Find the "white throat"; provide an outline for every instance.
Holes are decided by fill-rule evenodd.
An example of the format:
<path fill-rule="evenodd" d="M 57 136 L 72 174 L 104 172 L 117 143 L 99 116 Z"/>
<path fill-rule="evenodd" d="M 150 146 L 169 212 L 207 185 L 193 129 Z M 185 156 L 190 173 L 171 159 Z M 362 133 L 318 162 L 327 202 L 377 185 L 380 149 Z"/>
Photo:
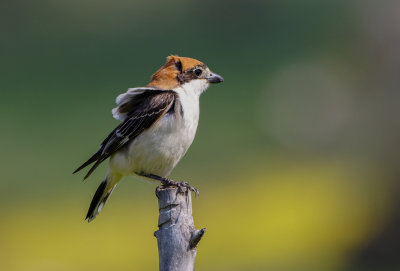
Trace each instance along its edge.
<path fill-rule="evenodd" d="M 182 84 L 180 88 L 182 88 L 187 94 L 191 96 L 194 95 L 198 97 L 209 87 L 209 84 L 207 80 L 205 79 L 196 79 L 186 83 Z"/>

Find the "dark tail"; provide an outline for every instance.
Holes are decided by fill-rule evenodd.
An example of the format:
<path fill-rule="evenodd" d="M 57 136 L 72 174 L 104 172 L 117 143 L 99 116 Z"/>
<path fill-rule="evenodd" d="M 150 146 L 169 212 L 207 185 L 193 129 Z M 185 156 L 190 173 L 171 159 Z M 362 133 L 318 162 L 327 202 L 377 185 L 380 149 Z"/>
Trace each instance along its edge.
<path fill-rule="evenodd" d="M 113 191 L 115 187 L 117 182 L 111 182 L 111 181 L 107 176 L 106 178 L 100 185 L 97 189 L 93 198 L 90 205 L 86 218 L 90 222 L 100 213 L 107 201 L 109 197 Z"/>

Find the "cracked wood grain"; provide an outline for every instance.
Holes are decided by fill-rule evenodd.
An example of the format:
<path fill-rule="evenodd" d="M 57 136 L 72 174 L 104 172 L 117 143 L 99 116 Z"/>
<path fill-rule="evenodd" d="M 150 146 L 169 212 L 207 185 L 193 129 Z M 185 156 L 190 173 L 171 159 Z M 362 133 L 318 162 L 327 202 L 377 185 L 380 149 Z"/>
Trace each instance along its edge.
<path fill-rule="evenodd" d="M 159 271 L 193 271 L 197 252 L 197 246 L 206 231 L 205 227 L 199 230 L 195 230 L 192 214 L 191 192 L 185 188 L 169 187 L 157 187 L 156 194 L 158 198 L 159 210 L 158 229 L 154 234 L 157 239 L 159 254 Z"/>

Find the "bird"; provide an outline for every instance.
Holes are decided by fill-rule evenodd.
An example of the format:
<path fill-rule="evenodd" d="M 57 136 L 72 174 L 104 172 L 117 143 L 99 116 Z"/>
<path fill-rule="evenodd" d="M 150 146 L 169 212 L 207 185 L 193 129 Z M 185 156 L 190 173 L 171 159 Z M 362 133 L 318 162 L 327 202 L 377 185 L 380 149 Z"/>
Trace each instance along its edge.
<path fill-rule="evenodd" d="M 109 158 L 107 174 L 97 189 L 93 197 L 85 219 L 91 222 L 102 210 L 118 182 L 125 176 L 135 176 L 141 179 L 159 181 L 164 187 L 175 186 L 188 189 L 198 194 L 198 190 L 191 186 L 186 182 L 179 182 L 168 178 L 173 169 L 186 153 L 194 139 L 199 121 L 199 99 L 201 94 L 212 84 L 220 83 L 224 81 L 223 77 L 213 72 L 202 62 L 193 58 L 170 55 L 164 65 L 152 75 L 149 83 L 145 87 L 130 88 L 124 93 L 117 96 L 116 101 L 117 106 L 112 110 L 113 117 L 121 122 L 102 142 L 98 150 L 84 163 L 75 170 L 74 174 L 86 167 L 92 165 L 82 180 L 87 179 L 100 164 Z"/>

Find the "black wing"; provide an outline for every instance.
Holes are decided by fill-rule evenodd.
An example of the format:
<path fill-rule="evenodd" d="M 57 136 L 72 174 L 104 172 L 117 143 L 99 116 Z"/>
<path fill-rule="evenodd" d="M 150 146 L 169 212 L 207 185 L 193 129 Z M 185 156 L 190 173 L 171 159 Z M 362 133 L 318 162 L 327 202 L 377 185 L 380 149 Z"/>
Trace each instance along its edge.
<path fill-rule="evenodd" d="M 96 153 L 77 169 L 73 173 L 77 172 L 89 165 L 95 162 L 86 175 L 85 175 L 84 180 L 91 175 L 91 174 L 97 167 L 101 163 L 114 153 L 119 150 L 145 130 L 149 128 L 163 116 L 171 110 L 175 108 L 176 95 L 175 92 L 168 90 L 156 90 L 152 89 L 138 95 L 132 100 L 125 103 L 119 109 L 121 113 L 127 113 L 128 117 L 108 135 L 106 139 L 101 144 L 99 149 Z"/>

